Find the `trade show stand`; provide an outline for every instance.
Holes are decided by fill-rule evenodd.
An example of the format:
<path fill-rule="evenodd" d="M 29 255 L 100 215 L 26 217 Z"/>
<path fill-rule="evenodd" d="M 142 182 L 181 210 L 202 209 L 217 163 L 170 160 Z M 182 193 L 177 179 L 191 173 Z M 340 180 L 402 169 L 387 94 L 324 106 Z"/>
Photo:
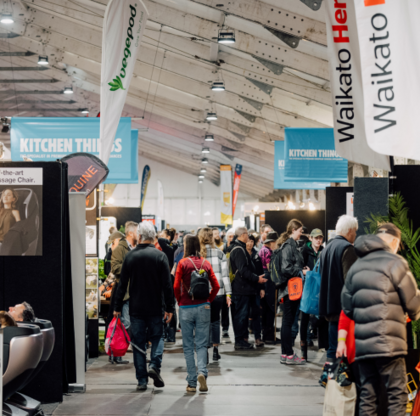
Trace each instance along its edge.
<path fill-rule="evenodd" d="M 346 214 L 351 215 L 351 206 L 348 205 L 353 201 L 348 200 L 353 197 L 353 187 L 326 187 L 326 207 L 325 214 L 326 234 L 327 241 L 329 231 L 335 231 L 336 224 L 339 217 Z"/>

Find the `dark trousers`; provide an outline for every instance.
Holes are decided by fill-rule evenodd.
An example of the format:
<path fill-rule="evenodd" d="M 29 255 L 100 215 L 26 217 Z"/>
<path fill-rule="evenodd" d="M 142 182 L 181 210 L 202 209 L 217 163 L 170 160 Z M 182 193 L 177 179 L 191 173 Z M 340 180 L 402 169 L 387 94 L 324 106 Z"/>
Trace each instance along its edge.
<path fill-rule="evenodd" d="M 223 305 L 226 304 L 226 295 L 217 296 L 211 304 L 211 313 L 210 336 L 210 344 L 220 344 L 220 317 Z"/>
<path fill-rule="evenodd" d="M 255 339 L 261 339 L 261 329 L 259 311 L 256 300 L 256 295 L 232 295 L 232 303 L 233 311 L 232 309 L 233 324 L 235 336 L 235 343 L 238 343 L 248 339 L 248 321 L 251 316 L 253 322 L 253 330 L 255 335 Z"/>
<path fill-rule="evenodd" d="M 222 327 L 223 331 L 228 331 L 230 323 L 229 322 L 229 309 L 225 301 L 222 306 L 222 320 L 221 318 Z"/>
<path fill-rule="evenodd" d="M 398 416 L 405 415 L 407 401 L 406 374 L 406 367 L 404 357 L 393 357 L 391 358 L 381 358 L 358 360 L 357 364 L 359 370 L 361 390 L 360 395 L 359 416 L 374 416 L 378 415 L 377 408 L 377 399 L 379 396 L 381 380 L 385 386 L 388 399 L 388 416 Z"/>
<path fill-rule="evenodd" d="M 328 334 L 329 324 L 324 317 L 319 317 L 318 322 L 317 320 L 318 338 L 318 347 L 319 349 L 323 348 L 328 349 L 329 345 L 329 339 Z"/>
<path fill-rule="evenodd" d="M 328 350 L 327 353 L 327 360 L 333 363 L 336 359 L 336 352 L 338 344 L 338 322 L 329 322 L 328 332 L 329 344 Z"/>
<path fill-rule="evenodd" d="M 294 354 L 293 347 L 292 328 L 296 315 L 300 302 L 298 301 L 290 301 L 289 296 L 285 296 L 283 306 L 283 314 L 281 332 L 281 336 L 282 354 L 285 355 L 290 356 Z"/>
<path fill-rule="evenodd" d="M 266 340 L 273 341 L 275 340 L 275 329 L 274 327 L 275 313 L 270 306 L 265 298 L 261 299 L 262 315 L 262 326 L 263 340 L 266 341 Z"/>
<path fill-rule="evenodd" d="M 308 338 L 308 330 L 310 318 L 310 315 L 303 312 L 302 312 L 301 316 L 300 333 L 300 340 L 306 343 Z"/>
<path fill-rule="evenodd" d="M 146 351 L 146 343 L 148 339 L 152 344 L 151 351 L 151 360 L 150 367 L 153 367 L 158 373 L 160 371 L 162 360 L 163 348 L 158 348 L 162 337 L 163 331 L 162 317 L 158 316 L 143 318 L 132 316 L 130 316 L 131 324 L 132 342 L 137 346 L 144 351 Z M 133 346 L 133 352 L 134 364 L 136 372 L 136 377 L 139 384 L 147 384 L 148 378 L 146 359 L 146 355 Z"/>

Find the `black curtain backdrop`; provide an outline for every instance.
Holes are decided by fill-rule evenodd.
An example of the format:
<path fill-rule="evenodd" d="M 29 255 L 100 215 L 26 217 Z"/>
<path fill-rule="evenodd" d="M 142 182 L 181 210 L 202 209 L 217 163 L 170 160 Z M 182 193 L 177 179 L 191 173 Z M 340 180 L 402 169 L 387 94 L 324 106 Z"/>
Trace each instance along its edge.
<path fill-rule="evenodd" d="M 328 230 L 335 230 L 336 224 L 339 217 L 346 214 L 347 207 L 346 204 L 347 197 L 347 193 L 353 193 L 353 187 L 326 187 L 326 204 L 325 217 L 326 231 L 328 234 Z"/>
<path fill-rule="evenodd" d="M 140 207 L 101 207 L 101 217 L 115 217 L 117 220 L 117 226 L 118 230 L 121 226 L 124 226 L 127 221 L 133 221 L 139 224 L 142 220 L 142 215 Z"/>

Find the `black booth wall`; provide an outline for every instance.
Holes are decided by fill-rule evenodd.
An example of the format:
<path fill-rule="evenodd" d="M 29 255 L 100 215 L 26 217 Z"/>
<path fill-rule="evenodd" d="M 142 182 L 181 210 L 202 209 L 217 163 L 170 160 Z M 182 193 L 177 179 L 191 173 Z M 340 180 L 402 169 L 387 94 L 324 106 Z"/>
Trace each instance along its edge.
<path fill-rule="evenodd" d="M 335 230 L 337 221 L 339 217 L 346 214 L 347 210 L 347 193 L 353 193 L 353 187 L 326 187 L 326 206 L 325 215 L 326 231 L 328 234 L 328 230 Z"/>
<path fill-rule="evenodd" d="M 139 223 L 142 221 L 142 215 L 140 207 L 103 207 L 101 210 L 101 217 L 115 217 L 117 221 L 117 226 L 118 230 L 121 226 L 124 226 L 127 221 L 133 221 Z"/>
<path fill-rule="evenodd" d="M 44 403 L 58 402 L 62 401 L 63 393 L 67 391 L 68 383 L 76 383 L 75 352 L 70 259 L 68 207 L 67 164 L 58 162 L 2 162 L 0 167 L 43 168 L 42 211 L 42 256 L 26 256 L 20 257 L 0 256 L 0 310 L 6 310 L 10 307 L 26 301 L 32 305 L 37 317 L 50 320 L 54 326 L 56 338 L 53 353 L 41 372 L 22 392 Z"/>
<path fill-rule="evenodd" d="M 288 222 L 293 219 L 297 219 L 301 221 L 304 225 L 310 231 L 315 228 L 319 228 L 323 231 L 325 236 L 325 210 L 318 210 L 312 211 L 308 210 L 288 211 L 278 211 L 265 211 L 265 223 L 270 225 L 276 232 L 280 234 L 286 230 Z"/>

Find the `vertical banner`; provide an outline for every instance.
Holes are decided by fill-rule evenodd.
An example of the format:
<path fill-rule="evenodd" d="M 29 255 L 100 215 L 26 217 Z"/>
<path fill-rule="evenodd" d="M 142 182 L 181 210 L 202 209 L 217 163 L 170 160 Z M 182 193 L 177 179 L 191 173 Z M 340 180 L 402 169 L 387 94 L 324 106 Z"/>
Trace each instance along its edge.
<path fill-rule="evenodd" d="M 157 202 L 157 211 L 156 215 L 161 219 L 164 219 L 164 195 L 163 186 L 161 182 L 158 179 L 157 184 L 158 197 Z"/>
<path fill-rule="evenodd" d="M 124 105 L 136 62 L 136 58 L 139 50 L 148 15 L 148 11 L 141 0 L 111 0 L 107 6 L 103 23 L 102 54 L 100 99 L 100 134 L 101 144 L 100 157 L 107 166 L 118 124 Z"/>
<path fill-rule="evenodd" d="M 420 2 L 416 0 L 367 0 L 355 2 L 357 29 L 360 45 L 361 75 L 361 81 L 363 88 L 363 103 L 366 135 L 369 146 L 378 153 L 420 160 L 420 135 L 418 125 L 418 97 L 420 93 L 420 82 L 418 73 L 420 66 L 420 37 L 418 33 L 418 21 L 420 14 Z"/>
<path fill-rule="evenodd" d="M 232 167 L 229 165 L 220 165 L 220 177 L 221 199 L 221 223 L 226 225 L 230 225 L 233 223 L 232 208 Z"/>
<path fill-rule="evenodd" d="M 144 168 L 142 177 L 141 188 L 141 199 L 140 204 L 142 212 L 143 212 L 143 207 L 146 194 L 147 190 L 148 181 L 149 181 L 151 175 L 151 171 L 149 166 L 147 164 Z"/>
<path fill-rule="evenodd" d="M 236 164 L 234 177 L 233 194 L 232 216 L 233 218 L 235 212 L 237 201 L 240 183 L 241 176 L 242 170 L 242 165 Z"/>
<path fill-rule="evenodd" d="M 325 4 L 328 51 L 334 123 L 335 148 L 338 154 L 349 161 L 383 169 L 390 171 L 389 157 L 377 153 L 369 147 L 365 129 L 365 116 L 363 108 L 363 95 L 361 74 L 360 49 L 357 33 L 355 13 L 355 3 L 364 3 L 360 1 L 346 0 L 335 1 L 327 0 Z M 365 42 L 369 43 L 370 34 L 365 34 Z"/>

